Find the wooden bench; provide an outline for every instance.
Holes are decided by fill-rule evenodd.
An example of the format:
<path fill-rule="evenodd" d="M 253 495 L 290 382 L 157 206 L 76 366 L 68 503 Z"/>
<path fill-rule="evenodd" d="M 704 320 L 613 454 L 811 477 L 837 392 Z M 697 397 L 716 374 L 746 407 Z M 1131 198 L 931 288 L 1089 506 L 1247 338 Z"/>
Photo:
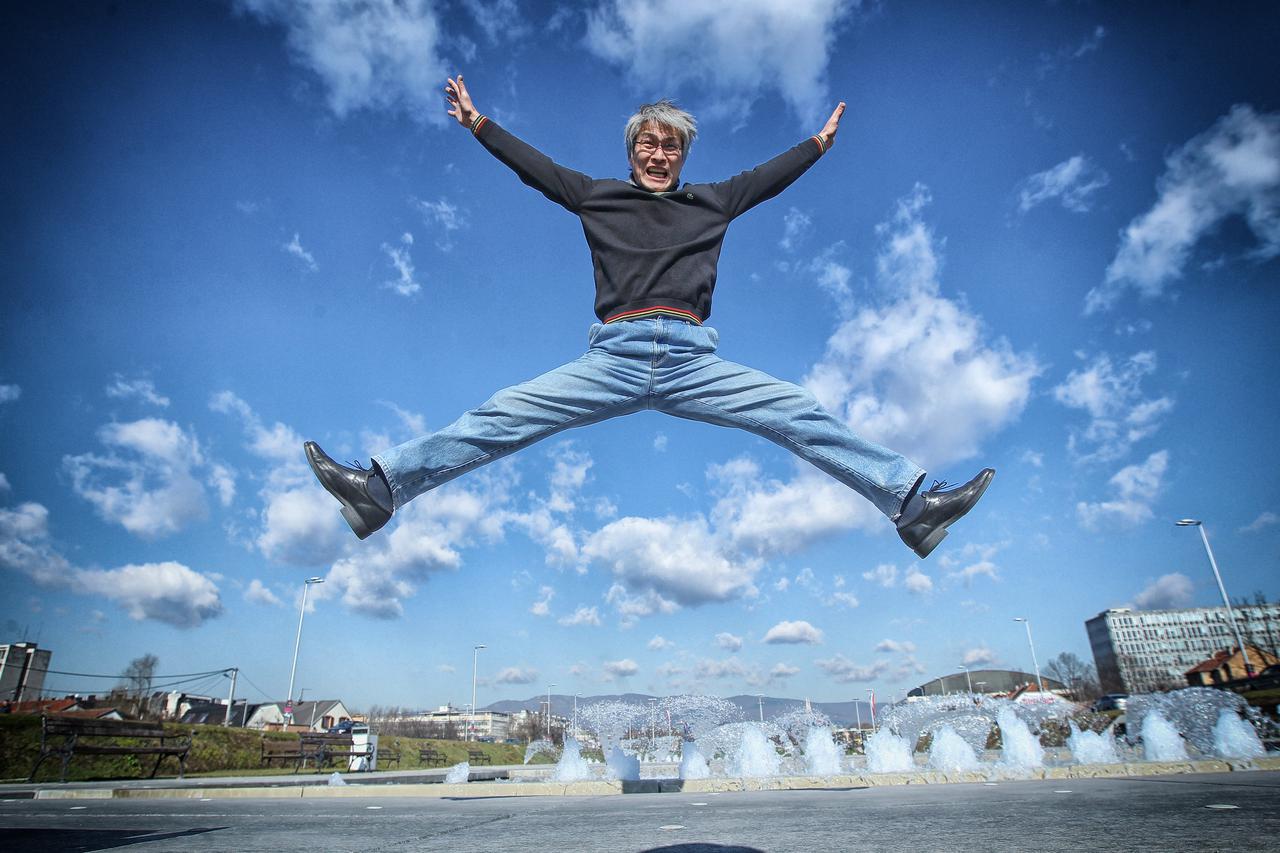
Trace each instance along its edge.
<path fill-rule="evenodd" d="M 60 781 L 66 782 L 69 759 L 75 754 L 106 755 L 153 755 L 157 757 L 149 778 L 154 778 L 164 757 L 173 756 L 179 760 L 179 780 L 183 776 L 192 741 L 191 733 L 183 735 L 166 733 L 162 724 L 157 722 L 114 720 L 93 720 L 69 717 L 42 716 L 40 754 L 27 780 L 33 783 L 38 769 L 45 759 L 53 755 L 60 755 L 62 760 Z M 124 739 L 143 742 L 130 744 L 108 743 L 100 739 Z"/>
<path fill-rule="evenodd" d="M 420 748 L 419 759 L 420 763 L 432 766 L 442 766 L 447 763 L 447 758 L 442 752 L 430 747 Z"/>
<path fill-rule="evenodd" d="M 468 760 L 470 764 L 482 764 L 491 765 L 492 761 L 491 757 L 483 751 L 472 749 L 468 751 Z"/>
<path fill-rule="evenodd" d="M 352 736 L 349 734 L 303 733 L 298 738 L 304 750 L 313 749 L 316 753 L 317 770 L 334 760 L 348 760 L 352 758 L 369 758 L 372 754 L 372 744 L 358 746 L 354 745 Z"/>
<path fill-rule="evenodd" d="M 401 746 L 398 739 L 390 747 L 379 747 L 376 758 L 380 762 L 384 761 L 389 764 L 394 763 L 398 768 L 401 757 Z"/>
<path fill-rule="evenodd" d="M 261 760 L 269 767 L 274 760 L 294 762 L 295 766 L 295 774 L 309 760 L 316 760 L 319 755 L 318 745 L 312 744 L 305 744 L 299 739 L 272 739 L 264 737 L 261 741 Z"/>

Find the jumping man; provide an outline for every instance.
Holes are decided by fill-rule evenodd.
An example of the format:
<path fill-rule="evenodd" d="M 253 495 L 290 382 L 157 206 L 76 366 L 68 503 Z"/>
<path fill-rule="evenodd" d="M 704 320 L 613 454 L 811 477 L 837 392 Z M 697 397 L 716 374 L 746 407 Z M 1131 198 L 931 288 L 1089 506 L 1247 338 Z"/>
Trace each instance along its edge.
<path fill-rule="evenodd" d="M 448 113 L 525 183 L 580 218 L 594 264 L 596 324 L 590 328 L 588 350 L 577 359 L 540 376 L 505 389 L 443 429 L 373 456 L 371 468 L 340 466 L 311 441 L 304 445 L 309 464 L 324 487 L 341 503 L 341 514 L 361 540 L 385 525 L 406 502 L 461 475 L 561 431 L 648 409 L 703 422 L 743 429 L 777 443 L 870 500 L 896 527 L 901 538 L 921 559 L 928 556 L 955 522 L 976 504 L 995 473 L 988 467 L 960 488 L 920 490 L 926 472 L 900 454 L 861 438 L 820 406 L 808 390 L 716 356 L 719 333 L 708 325 L 719 255 L 729 223 L 753 207 L 781 193 L 832 148 L 845 104 L 840 102 L 820 132 L 756 168 L 719 183 L 679 185 L 679 177 L 697 133 L 695 118 L 667 100 L 641 106 L 624 127 L 629 179 L 594 179 L 559 165 L 478 112 L 461 75 L 446 82 Z"/>

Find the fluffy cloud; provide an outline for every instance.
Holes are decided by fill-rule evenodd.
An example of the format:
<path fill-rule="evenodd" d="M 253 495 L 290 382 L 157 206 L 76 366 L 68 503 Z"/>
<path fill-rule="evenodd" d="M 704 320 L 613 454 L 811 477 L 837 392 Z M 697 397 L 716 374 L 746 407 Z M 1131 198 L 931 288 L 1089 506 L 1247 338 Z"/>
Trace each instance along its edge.
<path fill-rule="evenodd" d="M 1110 461 L 1123 457 L 1135 443 L 1155 433 L 1174 404 L 1170 397 L 1148 397 L 1142 390 L 1142 381 L 1156 371 L 1157 359 L 1155 352 L 1143 351 L 1117 363 L 1106 353 L 1097 355 L 1083 367 L 1072 371 L 1064 382 L 1052 389 L 1055 399 L 1065 406 L 1086 411 L 1092 419 L 1086 428 L 1071 430 L 1068 448 L 1083 461 Z"/>
<path fill-rule="evenodd" d="M 531 27 L 521 14 L 517 0 L 464 0 L 462 4 L 479 26 L 490 44 L 497 44 L 507 41 L 515 41 L 528 35 Z M 562 11 L 557 9 L 557 15 Z"/>
<path fill-rule="evenodd" d="M 527 685 L 536 682 L 538 677 L 538 671 L 532 668 L 512 667 L 506 667 L 499 671 L 494 680 L 499 684 Z"/>
<path fill-rule="evenodd" d="M 114 375 L 113 381 L 103 390 L 107 397 L 121 399 L 137 398 L 149 404 L 161 407 L 169 407 L 170 399 L 158 393 L 152 381 L 144 378 L 128 379 L 118 373 Z"/>
<path fill-rule="evenodd" d="M 1136 608 L 1144 610 L 1175 609 L 1189 606 L 1193 601 L 1194 589 L 1192 581 L 1185 575 L 1178 572 L 1161 576 L 1143 589 L 1135 599 Z"/>
<path fill-rule="evenodd" d="M 782 680 L 797 675 L 801 671 L 799 667 L 780 662 L 769 671 L 769 680 Z"/>
<path fill-rule="evenodd" d="M 593 626 L 598 627 L 602 624 L 596 607 L 579 606 L 573 614 L 563 617 L 558 620 L 558 624 L 565 626 Z"/>
<path fill-rule="evenodd" d="M 886 639 L 875 645 L 875 651 L 880 652 L 893 653 L 914 654 L 916 650 L 915 644 L 908 641 L 897 641 L 890 639 Z"/>
<path fill-rule="evenodd" d="M 453 247 L 453 236 L 455 232 L 466 226 L 466 220 L 460 213 L 458 207 L 442 197 L 435 202 L 419 200 L 414 200 L 414 206 L 421 213 L 426 224 L 440 229 L 441 233 L 436 242 L 437 247 L 444 252 L 450 252 Z"/>
<path fill-rule="evenodd" d="M 867 572 L 862 573 L 862 579 L 873 582 L 885 588 L 892 588 L 897 584 L 898 568 L 892 564 L 881 564 L 874 569 Z"/>
<path fill-rule="evenodd" d="M 1134 527 L 1153 517 L 1151 505 L 1160 490 L 1163 478 L 1168 466 L 1169 454 L 1166 449 L 1151 454 L 1143 463 L 1127 466 L 1115 474 L 1109 482 L 1113 493 L 1112 500 L 1100 502 L 1078 502 L 1077 513 L 1081 525 L 1090 530 L 1121 529 Z"/>
<path fill-rule="evenodd" d="M 399 247 L 384 242 L 380 247 L 387 256 L 389 262 L 397 276 L 383 283 L 384 288 L 392 290 L 401 296 L 410 297 L 420 292 L 423 286 L 415 279 L 416 273 L 410 251 L 414 241 L 412 235 L 406 231 L 399 239 Z"/>
<path fill-rule="evenodd" d="M 779 247 L 785 251 L 794 251 L 805 240 L 812 230 L 812 217 L 795 207 L 790 207 L 784 218 L 784 236 L 779 242 Z"/>
<path fill-rule="evenodd" d="M 257 578 L 251 580 L 249 585 L 245 590 L 244 595 L 244 599 L 253 603 L 275 606 L 282 606 L 281 600 L 267 587 Z"/>
<path fill-rule="evenodd" d="M 1109 175 L 1082 155 L 1076 155 L 1047 170 L 1030 176 L 1022 182 L 1019 192 L 1019 209 L 1025 213 L 1040 204 L 1056 199 L 1069 211 L 1080 213 L 1087 212 L 1091 207 L 1091 196 L 1109 183 Z"/>
<path fill-rule="evenodd" d="M 1229 218 L 1240 217 L 1259 243 L 1252 254 L 1263 259 L 1280 255 L 1280 113 L 1258 113 L 1250 105 L 1236 105 L 1207 131 L 1194 137 L 1166 158 L 1166 170 L 1157 180 L 1158 197 L 1152 208 L 1134 220 L 1124 229 L 1117 253 L 1106 271 L 1104 282 L 1087 293 L 1086 314 L 1110 308 L 1128 288 L 1137 291 L 1140 296 L 1150 298 L 1161 295 L 1169 281 L 1180 278 L 1196 244 Z"/>
<path fill-rule="evenodd" d="M 336 3 L 325 0 L 237 0 L 236 7 L 264 22 L 284 27 L 292 61 L 316 74 L 325 89 L 329 107 L 339 119 L 363 109 L 404 113 L 420 122 L 443 124 L 446 118 L 438 92 L 448 72 L 438 53 L 442 34 L 431 0 L 366 0 Z"/>
<path fill-rule="evenodd" d="M 718 647 L 731 652 L 739 651 L 743 645 L 743 638 L 728 632 L 720 632 L 715 637 L 715 643 Z"/>
<path fill-rule="evenodd" d="M 735 656 L 724 660 L 702 659 L 695 665 L 694 672 L 695 677 L 699 679 L 709 679 L 746 678 L 749 674 L 748 668 Z"/>
<path fill-rule="evenodd" d="M 2 404 L 16 401 L 20 398 L 22 390 L 20 386 L 16 384 L 0 384 L 0 404 Z"/>
<path fill-rule="evenodd" d="M 983 441 L 1019 417 L 1029 398 L 1032 383 L 1042 369 L 1031 355 L 1015 353 L 1004 339 L 990 338 L 979 319 L 961 305 L 940 295 L 941 256 L 936 238 L 921 216 L 930 199 L 924 187 L 917 186 L 911 196 L 900 201 L 894 218 L 878 227 L 882 245 L 877 258 L 877 282 L 885 297 L 880 305 L 847 310 L 848 315 L 828 340 L 824 358 L 810 370 L 805 382 L 821 403 L 860 434 L 934 467 L 977 456 Z"/>
<path fill-rule="evenodd" d="M 1004 543 L 993 545 L 989 544 L 969 543 L 958 551 L 949 552 L 943 555 L 939 562 L 940 567 L 946 572 L 949 580 L 963 582 L 965 586 L 970 586 L 976 577 L 985 576 L 992 580 L 999 580 L 998 568 L 992 559 L 998 551 L 1002 549 Z"/>
<path fill-rule="evenodd" d="M 815 661 L 816 665 L 839 683 L 872 682 L 882 677 L 889 669 L 889 663 L 880 659 L 870 666 L 857 665 L 842 654 L 837 653 L 834 657 L 827 659 L 820 659 Z"/>
<path fill-rule="evenodd" d="M 655 635 L 647 644 L 647 649 L 654 651 L 661 651 L 674 648 L 675 643 L 666 639 L 660 635 Z"/>
<path fill-rule="evenodd" d="M 625 678 L 636 675 L 639 671 L 639 666 L 633 659 L 623 659 L 616 661 L 608 661 L 604 663 L 603 667 L 607 679 L 611 681 L 620 678 Z"/>
<path fill-rule="evenodd" d="M 318 270 L 318 266 L 312 254 L 301 245 L 300 238 L 300 234 L 295 232 L 291 241 L 282 245 L 281 248 L 288 254 L 302 262 L 305 268 L 309 271 L 314 272 Z"/>
<path fill-rule="evenodd" d="M 592 53 L 622 68 L 626 78 L 643 90 L 677 91 L 688 86 L 708 98 L 713 115 L 742 119 L 756 99 L 775 90 L 805 124 L 822 120 L 833 105 L 827 103 L 826 70 L 840 25 L 847 20 L 858 4 L 849 0 L 743 0 L 727 5 L 716 0 L 605 0 L 588 12 L 586 46 Z"/>
<path fill-rule="evenodd" d="M 769 644 L 807 644 L 812 645 L 821 644 L 823 640 L 823 631 L 812 626 L 808 621 L 783 621 L 772 627 L 763 638 L 763 642 Z"/>
<path fill-rule="evenodd" d="M 934 587 L 933 579 L 922 572 L 916 567 L 912 566 L 907 572 L 904 577 L 903 583 L 906 589 L 913 594 L 920 595 L 924 595 L 932 592 Z"/>
<path fill-rule="evenodd" d="M 110 570 L 77 568 L 64 558 L 50 543 L 47 508 L 37 503 L 23 503 L 13 510 L 0 508 L 0 566 L 24 573 L 41 585 L 64 587 L 81 594 L 100 596 L 116 602 L 135 620 L 154 620 L 182 628 L 197 627 L 223 612 L 218 589 L 212 578 L 176 562 L 130 565 Z"/>
<path fill-rule="evenodd" d="M 173 534 L 191 522 L 207 515 L 204 487 L 195 475 L 206 463 L 197 439 L 173 422 L 154 418 L 145 418 L 134 422 L 105 424 L 98 431 L 98 438 L 108 449 L 106 456 L 92 453 L 63 457 L 64 469 L 70 474 L 75 492 L 90 503 L 104 520 L 120 525 L 133 534 L 150 539 Z M 225 480 L 220 493 L 225 494 Z"/>
<path fill-rule="evenodd" d="M 587 558 L 606 564 L 630 590 L 654 593 L 663 600 L 686 606 L 731 600 L 755 592 L 753 581 L 759 567 L 757 562 L 734 560 L 722 553 L 705 520 L 699 517 L 687 519 L 668 518 L 658 519 L 627 517 L 611 523 L 590 536 L 582 549 Z"/>
<path fill-rule="evenodd" d="M 530 608 L 530 612 L 536 616 L 545 617 L 550 615 L 549 604 L 554 596 L 555 592 L 553 588 L 548 586 L 541 586 L 539 594 L 539 598 Z"/>
<path fill-rule="evenodd" d="M 1271 511 L 1264 511 L 1251 523 L 1240 528 L 1240 532 L 1255 533 L 1280 522 L 1280 515 Z M 0 481 L 3 481 L 3 475 L 0 475 Z"/>
<path fill-rule="evenodd" d="M 997 659 L 996 654 L 989 648 L 985 646 L 981 646 L 966 651 L 962 657 L 962 664 L 966 666 L 985 665 L 989 665 L 995 663 Z"/>

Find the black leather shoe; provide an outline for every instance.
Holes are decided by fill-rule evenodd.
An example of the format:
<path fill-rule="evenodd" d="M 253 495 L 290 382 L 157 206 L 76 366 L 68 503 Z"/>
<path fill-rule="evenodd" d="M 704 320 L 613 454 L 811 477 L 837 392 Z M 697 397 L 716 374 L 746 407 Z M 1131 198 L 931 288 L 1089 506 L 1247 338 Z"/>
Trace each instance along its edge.
<path fill-rule="evenodd" d="M 391 509 L 383 506 L 370 493 L 368 484 L 370 479 L 380 476 L 374 471 L 361 468 L 352 468 L 339 464 L 325 454 L 315 442 L 307 441 L 304 445 L 307 460 L 313 472 L 327 491 L 340 501 L 342 515 L 359 539 L 363 540 L 386 524 L 393 514 Z"/>
<path fill-rule="evenodd" d="M 911 519 L 899 522 L 897 528 L 900 538 L 922 559 L 926 558 L 947 535 L 946 528 L 965 515 L 979 500 L 994 476 L 994 469 L 986 468 L 970 481 L 962 486 L 945 491 L 940 488 L 920 493 L 919 497 L 924 501 L 924 509 Z"/>

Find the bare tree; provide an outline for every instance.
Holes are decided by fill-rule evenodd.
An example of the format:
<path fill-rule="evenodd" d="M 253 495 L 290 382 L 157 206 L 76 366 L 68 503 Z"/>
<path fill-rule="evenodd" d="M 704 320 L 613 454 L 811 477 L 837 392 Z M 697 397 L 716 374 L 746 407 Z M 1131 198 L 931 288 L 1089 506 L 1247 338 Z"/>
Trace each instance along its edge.
<path fill-rule="evenodd" d="M 150 694 L 155 672 L 159 662 L 158 657 L 149 653 L 141 657 L 134 659 L 122 673 L 122 681 L 112 692 L 112 698 L 117 701 L 126 700 L 131 704 L 134 715 L 139 717 L 143 716 L 147 706 L 147 698 Z"/>
<path fill-rule="evenodd" d="M 1100 691 L 1094 666 L 1087 663 L 1073 653 L 1063 652 L 1049 662 L 1046 667 L 1046 671 L 1050 676 L 1066 685 L 1073 699 L 1080 701 L 1098 696 Z"/>

